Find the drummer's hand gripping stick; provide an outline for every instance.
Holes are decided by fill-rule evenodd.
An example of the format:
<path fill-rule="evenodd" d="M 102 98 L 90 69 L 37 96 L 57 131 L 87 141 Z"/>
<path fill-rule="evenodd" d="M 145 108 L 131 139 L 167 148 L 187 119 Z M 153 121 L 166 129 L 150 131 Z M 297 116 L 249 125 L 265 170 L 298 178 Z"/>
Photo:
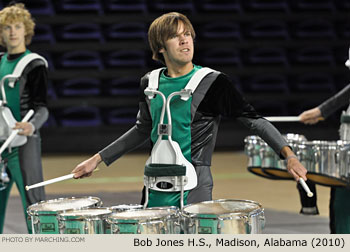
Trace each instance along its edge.
<path fill-rule="evenodd" d="M 0 148 L 0 163 L 1 161 L 1 155 L 5 149 L 9 146 L 18 133 L 19 131 L 19 129 L 14 129 L 16 130 L 13 130 L 9 137 L 8 137 L 4 143 Z M 7 166 L 3 165 L 2 164 L 1 170 L 1 174 L 0 181 L 3 183 L 8 183 L 10 180 L 7 173 L 6 172 L 5 167 Z M 34 113 L 34 111 L 33 110 L 29 110 L 21 122 L 26 122 L 31 118 Z"/>
<path fill-rule="evenodd" d="M 2 146 L 1 145 L 0 152 L 0 156 L 2 153 L 9 145 L 18 133 L 21 130 L 17 129 L 14 129 L 16 130 L 13 130 L 9 137 L 6 140 Z M 34 110 L 29 110 L 25 116 L 22 120 L 21 122 L 28 122 L 28 121 L 34 113 Z"/>

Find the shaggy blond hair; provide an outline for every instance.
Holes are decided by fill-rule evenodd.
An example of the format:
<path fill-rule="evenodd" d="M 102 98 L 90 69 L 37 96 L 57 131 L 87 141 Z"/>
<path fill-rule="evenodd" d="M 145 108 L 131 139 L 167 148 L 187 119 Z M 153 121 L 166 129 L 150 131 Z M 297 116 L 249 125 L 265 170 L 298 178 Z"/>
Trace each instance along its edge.
<path fill-rule="evenodd" d="M 180 13 L 174 12 L 170 12 L 159 17 L 153 21 L 149 28 L 148 33 L 148 39 L 150 47 L 152 51 L 152 59 L 159 61 L 165 64 L 163 55 L 159 51 L 163 48 L 165 48 L 165 42 L 169 39 L 177 34 L 177 31 L 179 22 L 183 23 L 185 30 L 188 30 L 190 32 L 193 39 L 195 38 L 195 32 L 191 23 L 188 18 L 184 15 Z"/>
<path fill-rule="evenodd" d="M 35 24 L 33 19 L 30 13 L 25 7 L 26 6 L 22 3 L 16 3 L 18 4 L 11 5 L 7 7 L 6 7 L 0 11 L 0 33 L 1 35 L 3 31 L 3 27 L 6 25 L 11 24 L 18 22 L 23 22 L 25 29 L 26 33 L 25 38 L 25 44 L 28 45 L 31 43 L 32 38 L 34 34 L 34 30 Z M 7 47 L 6 46 L 6 45 L 3 40 L 4 39 L 0 39 L 0 45 Z"/>

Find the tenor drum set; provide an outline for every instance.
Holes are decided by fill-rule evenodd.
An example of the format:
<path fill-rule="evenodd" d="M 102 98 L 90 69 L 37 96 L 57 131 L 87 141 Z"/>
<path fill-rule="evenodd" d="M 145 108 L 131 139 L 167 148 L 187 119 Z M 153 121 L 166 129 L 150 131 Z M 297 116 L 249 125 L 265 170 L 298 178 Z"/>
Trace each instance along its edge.
<path fill-rule="evenodd" d="M 350 141 L 322 141 L 318 140 L 308 141 L 303 135 L 293 134 L 289 134 L 283 135 L 296 154 L 300 161 L 308 171 L 307 178 L 316 184 L 327 186 L 350 187 Z M 245 138 L 245 152 L 248 156 L 248 170 L 253 173 L 259 176 L 270 179 L 289 180 L 294 179 L 288 172 L 286 166 L 286 162 L 279 157 L 259 136 L 252 135 Z"/>
<path fill-rule="evenodd" d="M 144 208 L 143 205 L 126 204 L 108 207 L 103 207 L 102 200 L 96 197 L 89 196 L 78 198 L 62 198 L 39 202 L 28 207 L 27 211 L 32 228 L 34 234 L 257 234 L 262 233 L 265 223 L 264 210 L 260 204 L 256 202 L 247 200 L 216 200 L 197 203 L 184 206 L 182 210 L 173 206 Z"/>

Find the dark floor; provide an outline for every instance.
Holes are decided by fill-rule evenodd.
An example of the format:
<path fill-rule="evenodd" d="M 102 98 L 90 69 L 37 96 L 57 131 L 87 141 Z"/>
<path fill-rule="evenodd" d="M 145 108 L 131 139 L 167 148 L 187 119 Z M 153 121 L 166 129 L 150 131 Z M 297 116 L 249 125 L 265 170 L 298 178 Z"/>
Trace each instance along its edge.
<path fill-rule="evenodd" d="M 310 233 L 327 234 L 329 233 L 328 220 L 326 217 L 316 216 L 309 216 L 273 210 L 269 209 L 265 209 L 266 224 L 264 231 L 265 234 L 305 234 Z M 4 230 L 4 233 L 9 234 L 21 234 L 27 232 L 24 221 L 21 202 L 19 196 L 13 196 L 9 199 Z M 65 195 L 51 194 L 47 196 L 47 199 L 53 199 L 63 197 L 69 197 L 94 196 L 99 197 L 102 201 L 104 206 L 111 206 L 121 204 L 140 203 L 140 192 L 119 193 L 99 192 L 92 195 L 84 195 L 78 194 L 69 196 Z"/>

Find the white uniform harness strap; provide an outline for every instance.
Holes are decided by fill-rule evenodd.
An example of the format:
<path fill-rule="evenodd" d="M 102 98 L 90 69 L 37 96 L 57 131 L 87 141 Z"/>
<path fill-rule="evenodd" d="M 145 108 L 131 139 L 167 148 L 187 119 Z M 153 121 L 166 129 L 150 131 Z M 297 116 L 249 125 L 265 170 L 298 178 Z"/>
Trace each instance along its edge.
<path fill-rule="evenodd" d="M 158 89 L 159 81 L 160 74 L 163 69 L 166 69 L 164 68 L 158 68 L 160 69 L 153 70 L 150 74 L 149 78 L 148 87 L 146 87 L 150 90 L 156 90 Z M 154 94 L 148 96 L 149 99 L 153 99 L 154 98 Z"/>
<path fill-rule="evenodd" d="M 187 90 L 191 90 L 191 95 L 195 91 L 197 87 L 204 77 L 213 72 L 214 72 L 214 70 L 210 68 L 206 67 L 199 69 L 192 77 L 184 89 Z M 148 85 L 147 89 L 151 91 L 152 90 L 158 90 L 160 74 L 162 70 L 166 69 L 164 68 L 161 68 L 154 70 L 150 73 Z M 190 98 L 187 96 L 182 96 L 181 99 L 186 101 Z M 149 100 L 150 99 L 154 99 L 154 95 L 148 95 Z"/>
<path fill-rule="evenodd" d="M 192 77 L 184 89 L 187 90 L 191 90 L 191 94 L 193 94 L 196 89 L 203 78 L 214 71 L 213 69 L 206 67 L 199 69 Z M 186 101 L 187 100 L 190 98 L 182 95 L 181 99 Z"/>
<path fill-rule="evenodd" d="M 12 88 L 13 88 L 16 82 L 21 76 L 23 72 L 23 71 L 28 64 L 34 60 L 39 59 L 43 60 L 43 63 L 44 61 L 46 67 L 48 67 L 48 64 L 46 60 L 41 56 L 35 53 L 30 53 L 22 58 L 17 64 L 12 74 L 5 75 L 1 80 L 0 85 L 1 85 L 1 89 L 3 101 L 3 103 L 7 103 L 5 91 L 4 86 L 5 80 L 9 79 L 7 80 L 9 81 L 8 85 Z"/>
<path fill-rule="evenodd" d="M 22 74 L 23 71 L 28 64 L 34 60 L 39 59 L 41 59 L 45 64 L 46 68 L 48 67 L 48 63 L 47 63 L 46 59 L 39 55 L 35 53 L 30 53 L 22 58 L 17 64 L 12 74 L 12 75 L 17 76 L 18 79 Z M 13 88 L 15 83 L 15 81 L 11 80 L 9 80 L 9 86 Z"/>

